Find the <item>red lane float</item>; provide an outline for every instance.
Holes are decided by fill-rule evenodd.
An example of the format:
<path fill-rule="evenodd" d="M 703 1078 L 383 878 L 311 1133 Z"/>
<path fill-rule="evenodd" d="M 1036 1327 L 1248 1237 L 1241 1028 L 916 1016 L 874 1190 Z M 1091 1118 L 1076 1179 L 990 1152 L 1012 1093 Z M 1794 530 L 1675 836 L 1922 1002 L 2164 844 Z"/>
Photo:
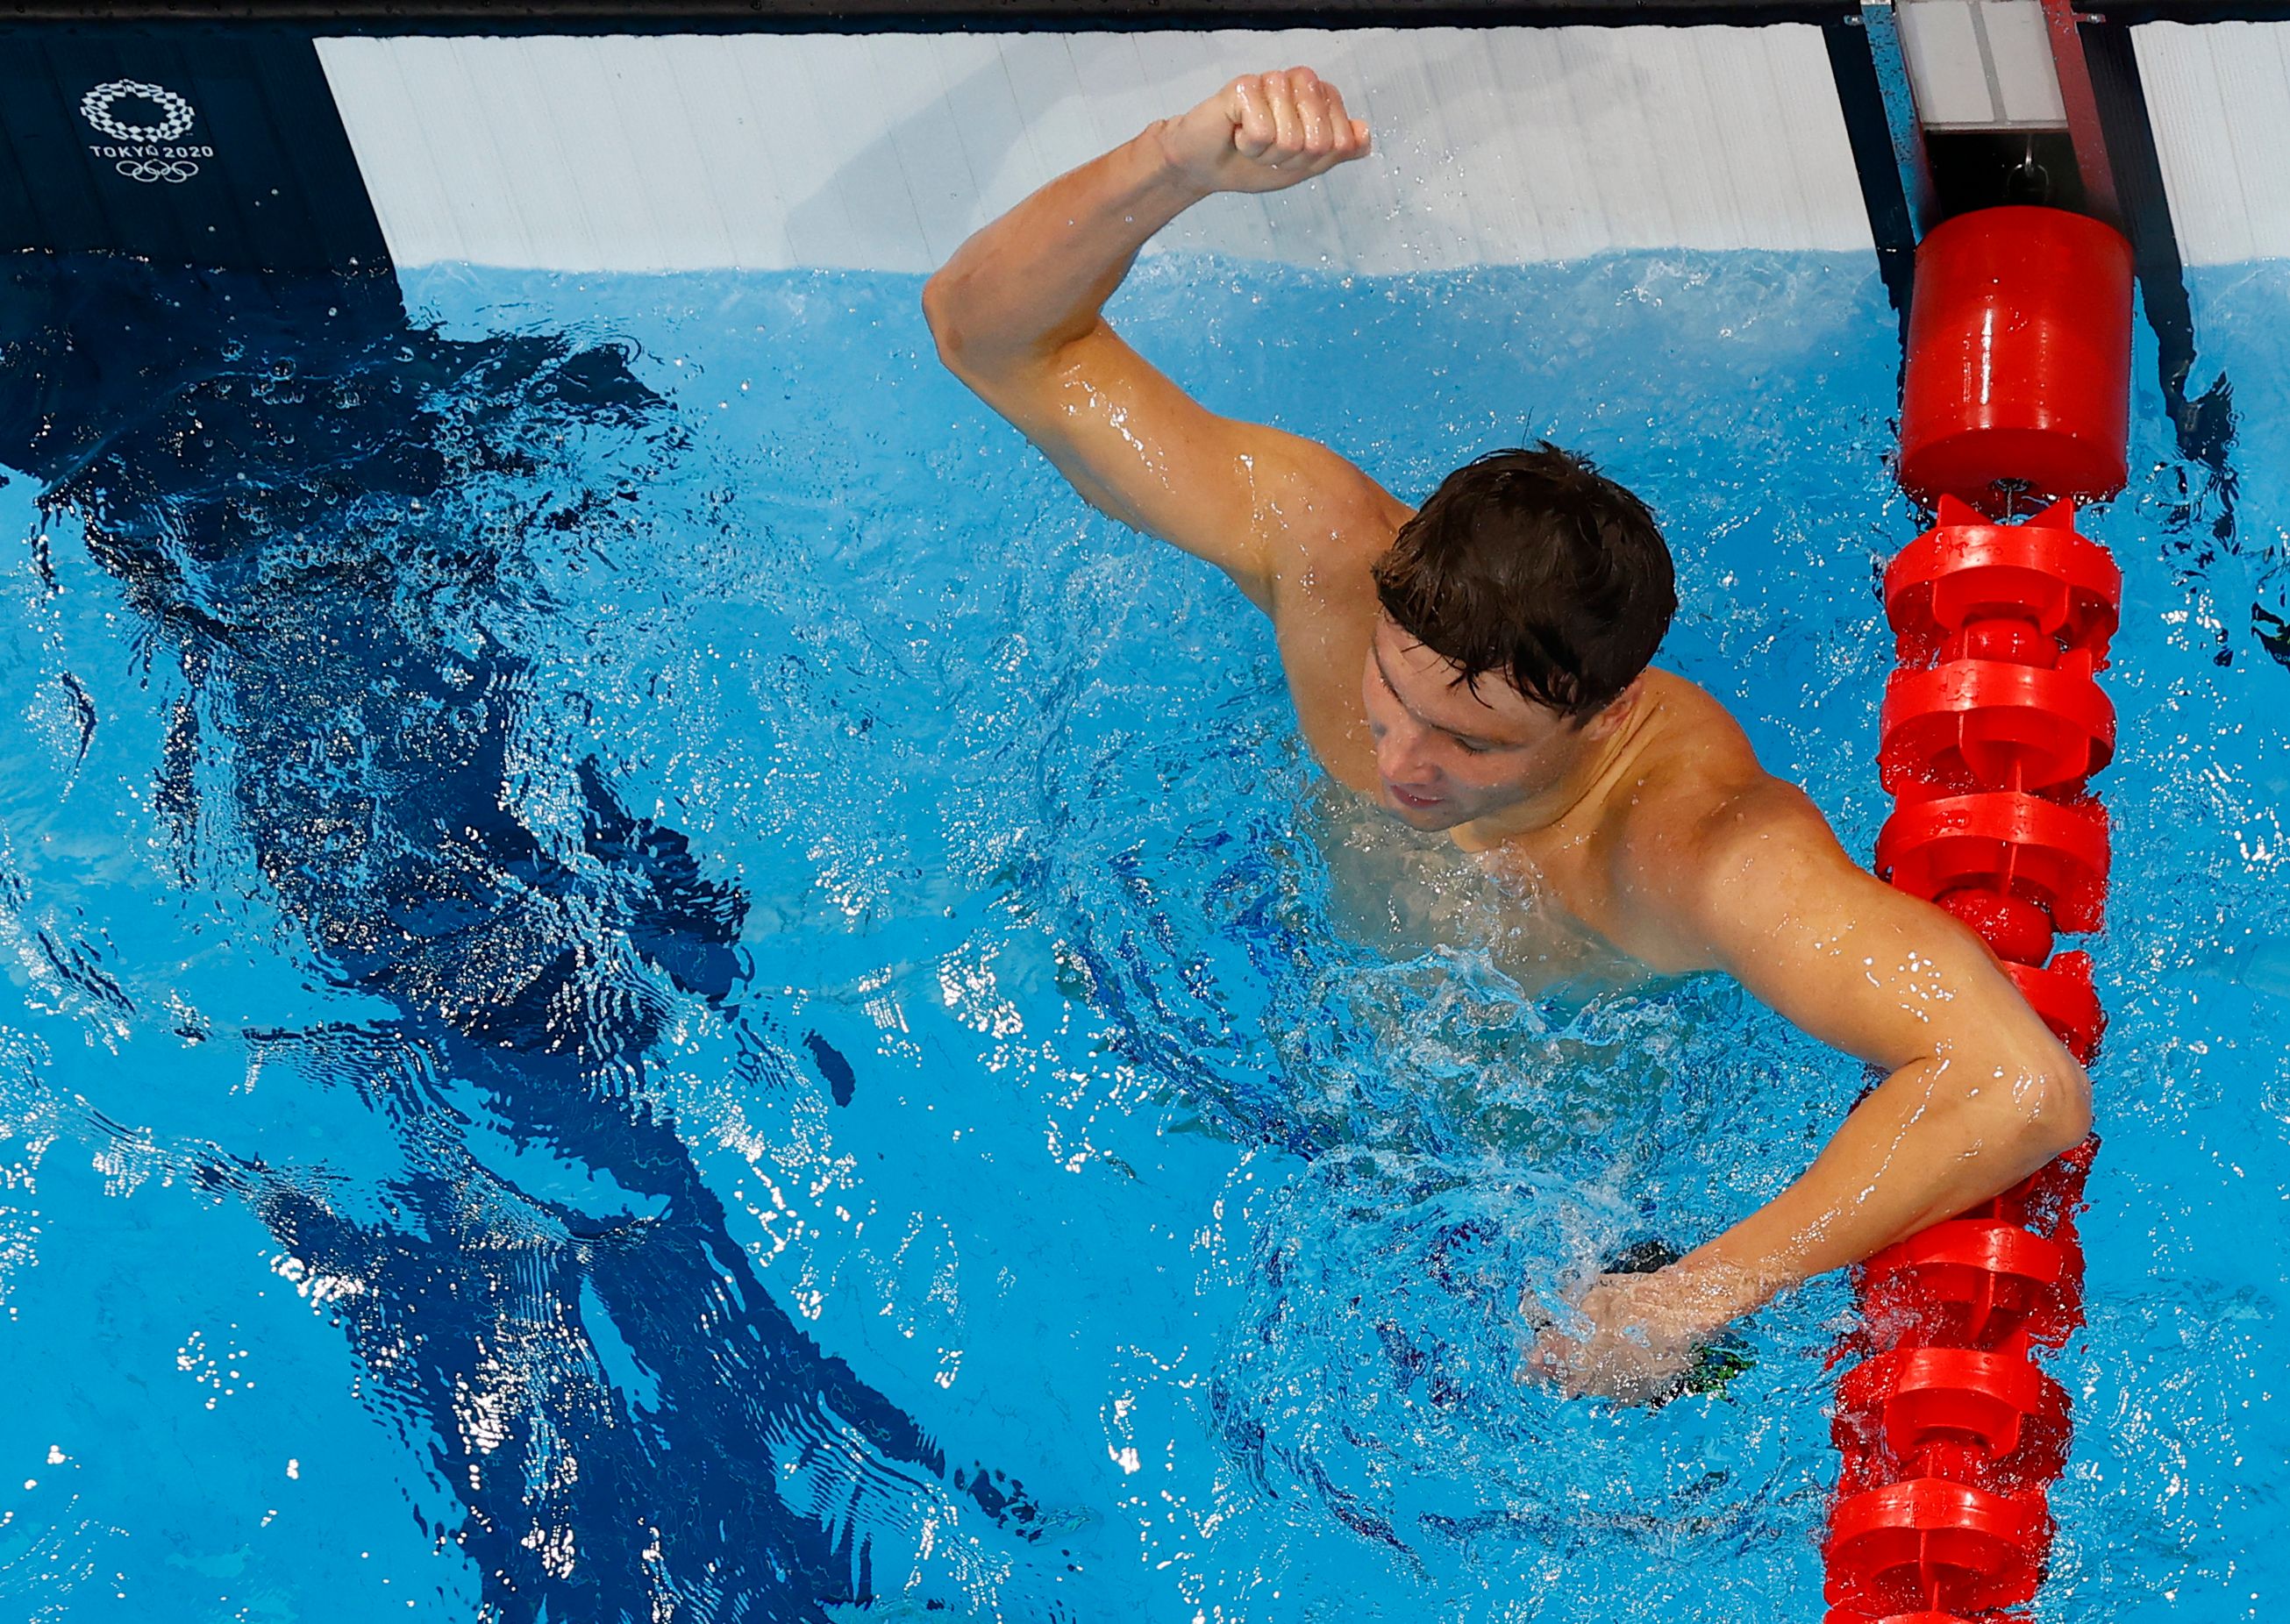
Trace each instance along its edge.
<path fill-rule="evenodd" d="M 1878 836 L 1876 870 L 1897 887 L 1930 900 L 1960 889 L 1975 888 L 2015 896 L 2045 909 L 2059 930 L 2078 932 L 2099 929 L 2110 855 L 2105 812 L 2094 802 L 2062 803 L 2021 791 L 1989 791 L 1908 799 L 1907 791 Z"/>
<path fill-rule="evenodd" d="M 1889 1346 L 2023 1351 L 2030 1346 L 2060 1347 L 2080 1324 L 2081 1253 L 2071 1235 L 2046 1238 L 2005 1219 L 1958 1218 L 1933 1226 L 1872 1256 L 1863 1264 L 1862 1314 L 1872 1340 Z"/>
<path fill-rule="evenodd" d="M 2083 1064 L 2094 1059 L 2104 1021 L 2085 952 L 2054 952 L 2057 934 L 2100 928 L 2110 855 L 2106 817 L 2084 786 L 2114 755 L 2116 714 L 2097 683 L 2120 618 L 2121 573 L 2103 549 L 2076 533 L 2076 500 L 2110 496 L 2126 478 L 2131 276 L 2129 246 L 2103 224 L 2055 210 L 2009 206 L 1958 217 L 1934 229 L 1919 247 L 1903 389 L 1901 483 L 1935 508 L 1934 524 L 1886 571 L 1884 596 L 1901 667 L 1888 683 L 1880 722 L 1879 774 L 1898 804 L 1878 836 L 1873 866 L 1894 884 L 1936 903 L 1978 933 L 2036 1012 Z M 1842 1464 L 1825 1547 L 1827 1624 L 1999 1624 L 2037 1596 L 2054 1532 L 2046 1491 L 2062 1468 L 2070 1429 L 2067 1394 L 2030 1356 L 2062 1345 L 2081 1324 L 2082 1255 L 2072 1220 L 2092 1157 L 2090 1141 L 2007 1191 L 1878 1252 L 1856 1271 L 1863 1324 L 1853 1345 L 1868 1357 L 1840 1378 L 1832 1430 Z M 2028 494 L 2057 500 L 2022 523 L 2008 516 Z"/>
<path fill-rule="evenodd" d="M 1963 887 L 1942 892 L 1931 900 L 1971 927 L 2007 966 L 2041 966 L 2051 952 L 2056 936 L 2051 917 L 2041 907 L 2017 895 L 1981 887 Z"/>
<path fill-rule="evenodd" d="M 1834 1508 L 1828 1551 L 1831 1577 L 1828 1598 L 1832 1604 L 1880 1615 L 1922 1608 L 1950 1616 L 2018 1605 L 2032 1599 L 2040 1585 L 2042 1562 L 2048 1553 L 2052 1524 L 2040 1492 L 2002 1494 L 1941 1478 L 1917 1476 L 1846 1497 Z"/>
<path fill-rule="evenodd" d="M 1930 670 L 1897 670 L 1888 683 L 1880 726 L 1879 771 L 1886 788 L 1896 794 L 1918 780 L 1961 789 L 2039 790 L 2077 784 L 2107 764 L 2114 751 L 2114 708 L 2085 667 L 2057 668 L 2031 656 L 2051 654 L 2049 643 L 2040 643 L 2017 658 L 1955 658 Z M 1966 636 L 1997 630 L 2030 635 L 2022 622 L 1980 622 Z M 2006 644 L 2005 637 L 1982 637 L 1982 649 Z"/>
<path fill-rule="evenodd" d="M 1932 665 L 1943 640 L 1979 622 L 2024 622 L 2066 652 L 2086 653 L 2094 668 L 2103 668 L 2117 624 L 2121 582 L 2119 571 L 2104 549 L 2076 534 L 2074 503 L 2062 500 L 2016 526 L 1988 522 L 1959 500 L 1941 497 L 1934 528 L 1902 550 L 1886 572 L 1885 593 L 1888 619 L 1896 631 L 1898 659 L 1904 667 Z"/>
<path fill-rule="evenodd" d="M 1985 1349 L 1910 1347 L 1878 1356 L 1849 1372 L 1839 1383 L 1834 1434 L 1838 1448 L 1854 1460 L 1864 1480 L 1839 1486 L 1846 1493 L 1908 1476 L 1934 1476 L 1966 1481 L 2006 1492 L 2038 1487 L 2057 1474 L 2063 1461 L 2068 1433 L 2067 1396 L 2057 1383 L 2022 1357 Z"/>

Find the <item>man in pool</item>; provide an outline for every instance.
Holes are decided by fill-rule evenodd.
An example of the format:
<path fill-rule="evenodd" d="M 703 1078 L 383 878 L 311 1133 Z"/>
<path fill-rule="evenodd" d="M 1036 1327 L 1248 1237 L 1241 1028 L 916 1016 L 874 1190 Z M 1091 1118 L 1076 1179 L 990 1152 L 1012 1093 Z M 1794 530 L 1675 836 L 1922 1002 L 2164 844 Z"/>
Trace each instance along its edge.
<path fill-rule="evenodd" d="M 1237 78 L 1205 101 L 1045 187 L 967 241 L 925 288 L 924 305 L 945 364 L 1033 441 L 1093 506 L 1219 566 L 1270 617 L 1303 734 L 1329 774 L 1418 830 L 1440 831 L 1498 868 L 1526 877 L 1620 956 L 1665 974 L 1723 970 L 1806 1031 L 1886 1072 L 1798 1180 L 1764 1206 L 1658 1273 L 1602 1276 L 1577 1300 L 1570 1330 L 1542 1330 L 1520 1371 L 1576 1391 L 1639 1399 L 1666 1390 L 1721 1327 L 1808 1276 L 1846 1265 L 2000 1191 L 2081 1140 L 2089 1130 L 2089 1081 L 1969 932 L 1939 909 L 1885 885 L 1850 860 L 1806 795 L 1761 770 L 1742 732 L 1718 702 L 1687 680 L 1649 666 L 1676 605 L 1669 554 L 1646 508 L 1582 460 L 1551 448 L 1497 452 L 1458 469 L 1414 510 L 1333 451 L 1278 429 L 1213 416 L 1141 358 L 1101 314 L 1142 244 L 1187 206 L 1216 191 L 1270 192 L 1315 177 L 1370 148 L 1335 88 L 1298 68 Z"/>

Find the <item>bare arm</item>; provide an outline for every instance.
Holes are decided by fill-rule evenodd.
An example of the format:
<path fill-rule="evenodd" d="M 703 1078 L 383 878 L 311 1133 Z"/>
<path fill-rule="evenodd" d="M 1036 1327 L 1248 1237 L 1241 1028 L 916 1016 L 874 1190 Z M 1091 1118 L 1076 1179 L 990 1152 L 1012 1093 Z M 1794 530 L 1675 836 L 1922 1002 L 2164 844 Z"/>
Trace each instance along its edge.
<path fill-rule="evenodd" d="M 1393 500 L 1352 464 L 1324 447 L 1277 429 L 1220 417 L 1205 410 L 1117 337 L 1101 312 L 1146 240 L 1193 203 L 1219 190 L 1267 191 L 1298 183 L 1369 149 L 1366 127 L 1348 116 L 1337 92 L 1301 68 L 1237 79 L 1181 118 L 1161 121 L 1120 148 L 1054 180 L 972 236 L 925 287 L 924 308 L 945 364 L 1039 446 L 1085 499 L 1111 516 L 1219 564 L 1259 604 L 1269 609 L 1286 546 L 1312 528 L 1339 532 L 1359 513 L 1388 511 Z"/>
<path fill-rule="evenodd" d="M 1540 1351 L 1579 1386 L 1622 1392 L 1664 1364 L 1675 1369 L 1693 1343 L 1806 1277 L 1849 1264 L 2001 1191 L 2082 1140 L 2090 1128 L 2088 1077 L 2029 1007 L 1976 937 L 1942 910 L 1887 886 L 1850 861 L 1809 802 L 1776 784 L 1746 792 L 1666 868 L 1699 876 L 1670 906 L 1673 931 L 1801 1029 L 1888 1073 L 1851 1113 L 1805 1172 L 1778 1196 L 1659 1275 L 1609 1277 L 1583 1301 L 1595 1328 L 1587 1346 L 1554 1338 Z"/>
<path fill-rule="evenodd" d="M 1888 1070 L 1795 1185 L 1686 1260 L 1738 1272 L 1749 1282 L 1743 1308 L 1812 1275 L 1847 1264 L 2001 1191 L 2082 1140 L 2090 1129 L 2090 1081 L 1969 930 L 1938 908 L 1890 887 L 1852 863 L 1810 808 L 1804 816 L 1719 837 L 1701 913 L 1718 963 L 1770 1006 L 1808 1033 Z"/>

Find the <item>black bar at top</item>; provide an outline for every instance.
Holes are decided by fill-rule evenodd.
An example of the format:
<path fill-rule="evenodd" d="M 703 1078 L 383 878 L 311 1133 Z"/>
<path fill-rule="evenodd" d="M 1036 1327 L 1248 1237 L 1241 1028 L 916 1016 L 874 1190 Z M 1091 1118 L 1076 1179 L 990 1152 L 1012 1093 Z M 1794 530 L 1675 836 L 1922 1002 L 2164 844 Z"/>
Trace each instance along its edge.
<path fill-rule="evenodd" d="M 1858 12 L 1856 0 L 0 0 L 0 23 L 265 23 L 364 32 L 530 33 L 538 32 L 1038 30 L 1360 27 L 1764 24 L 1836 21 Z"/>
<path fill-rule="evenodd" d="M 2126 25 L 2158 21 L 2200 23 L 2237 20 L 2277 21 L 2290 20 L 2290 0 L 2114 0 L 2084 8 L 2086 21 Z"/>
<path fill-rule="evenodd" d="M 12 23 L 270 24 L 301 29 L 379 33 L 598 33 L 602 32 L 1073 30 L 1413 27 L 1836 24 L 1858 18 L 1858 0 L 0 0 L 0 28 Z M 2290 20 L 2290 0 L 2087 0 L 2086 17 L 2111 23 Z"/>
<path fill-rule="evenodd" d="M 262 23 L 378 32 L 634 32 L 757 30 L 1142 29 L 1271 27 L 1659 25 L 1832 23 L 1858 17 L 1858 0 L 0 0 L 0 28 L 11 23 Z M 2087 0 L 2086 20 L 2126 25 L 2155 21 L 2290 20 L 2290 0 Z"/>

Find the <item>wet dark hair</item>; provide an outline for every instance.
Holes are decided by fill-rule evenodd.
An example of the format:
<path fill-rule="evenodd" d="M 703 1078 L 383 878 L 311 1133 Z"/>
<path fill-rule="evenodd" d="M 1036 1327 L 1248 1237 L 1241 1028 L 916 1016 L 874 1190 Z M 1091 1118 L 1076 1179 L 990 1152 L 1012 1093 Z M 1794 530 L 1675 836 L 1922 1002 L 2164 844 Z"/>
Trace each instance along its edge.
<path fill-rule="evenodd" d="M 1501 672 L 1525 696 L 1580 721 L 1605 706 L 1646 668 L 1669 627 L 1677 602 L 1671 556 L 1650 512 L 1639 500 L 1583 459 L 1544 442 L 1537 449 L 1510 448 L 1485 454 L 1447 476 L 1372 567 L 1380 601 L 1394 621 L 1418 642 L 1462 668 L 1457 680 L 1473 686 L 1487 672 Z"/>

